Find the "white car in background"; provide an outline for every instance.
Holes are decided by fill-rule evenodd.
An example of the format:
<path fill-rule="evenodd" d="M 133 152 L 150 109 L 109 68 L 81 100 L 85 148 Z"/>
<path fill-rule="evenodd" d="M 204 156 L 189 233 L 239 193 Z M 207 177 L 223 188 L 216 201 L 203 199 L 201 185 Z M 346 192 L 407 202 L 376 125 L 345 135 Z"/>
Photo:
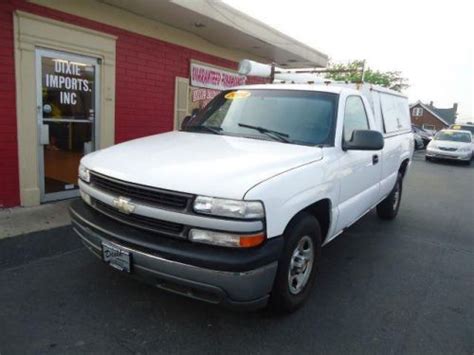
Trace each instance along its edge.
<path fill-rule="evenodd" d="M 473 152 L 473 156 L 474 154 L 474 124 L 470 123 L 460 124 L 454 124 L 449 127 L 450 128 L 448 129 L 457 130 L 469 131 L 473 137 L 473 141 L 471 145 Z"/>
<path fill-rule="evenodd" d="M 427 146 L 425 158 L 427 160 L 442 159 L 446 159 L 462 161 L 469 165 L 472 158 L 472 135 L 469 131 L 455 130 L 447 129 L 449 130 L 443 130 L 437 133 L 431 142 Z"/>

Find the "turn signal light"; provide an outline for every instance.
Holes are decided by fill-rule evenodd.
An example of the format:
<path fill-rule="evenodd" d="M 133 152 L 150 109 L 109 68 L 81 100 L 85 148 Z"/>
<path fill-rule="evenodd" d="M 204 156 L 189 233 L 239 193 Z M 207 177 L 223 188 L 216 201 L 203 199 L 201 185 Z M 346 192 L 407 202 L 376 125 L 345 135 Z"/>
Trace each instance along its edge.
<path fill-rule="evenodd" d="M 225 232 L 219 232 L 206 230 L 196 229 L 191 229 L 189 233 L 189 239 L 194 242 L 214 245 L 227 247 L 242 248 L 248 248 L 257 246 L 261 244 L 265 241 L 266 237 L 265 233 L 262 232 L 257 234 L 247 235 L 234 234 Z"/>
<path fill-rule="evenodd" d="M 239 241 L 240 247 L 245 248 L 247 248 L 257 246 L 261 244 L 265 241 L 266 237 L 263 233 L 258 234 L 246 236 L 240 236 L 240 240 Z"/>

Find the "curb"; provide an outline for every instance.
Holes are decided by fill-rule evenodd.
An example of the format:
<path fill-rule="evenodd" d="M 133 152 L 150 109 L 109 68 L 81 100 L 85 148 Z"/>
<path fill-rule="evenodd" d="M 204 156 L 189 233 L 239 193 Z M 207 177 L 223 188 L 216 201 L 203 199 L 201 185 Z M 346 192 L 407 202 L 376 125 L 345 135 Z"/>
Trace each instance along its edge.
<path fill-rule="evenodd" d="M 0 239 L 8 238 L 35 232 L 47 230 L 68 225 L 71 223 L 68 211 L 68 207 L 72 200 L 64 200 L 66 201 L 55 202 L 33 207 L 19 207 L 4 209 L 0 209 Z"/>

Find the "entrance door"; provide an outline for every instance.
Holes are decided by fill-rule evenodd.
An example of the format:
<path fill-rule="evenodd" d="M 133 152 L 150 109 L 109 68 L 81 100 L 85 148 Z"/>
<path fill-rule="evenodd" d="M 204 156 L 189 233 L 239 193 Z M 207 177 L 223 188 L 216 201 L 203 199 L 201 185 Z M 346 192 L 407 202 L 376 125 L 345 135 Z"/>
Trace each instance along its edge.
<path fill-rule="evenodd" d="M 37 112 L 40 143 L 39 148 L 39 159 L 41 198 L 42 202 L 74 197 L 78 195 L 78 188 L 77 183 L 79 162 L 82 156 L 94 150 L 97 145 L 98 129 L 97 120 L 99 116 L 99 80 L 100 76 L 99 59 L 86 57 L 61 52 L 39 49 L 36 52 L 37 92 Z"/>

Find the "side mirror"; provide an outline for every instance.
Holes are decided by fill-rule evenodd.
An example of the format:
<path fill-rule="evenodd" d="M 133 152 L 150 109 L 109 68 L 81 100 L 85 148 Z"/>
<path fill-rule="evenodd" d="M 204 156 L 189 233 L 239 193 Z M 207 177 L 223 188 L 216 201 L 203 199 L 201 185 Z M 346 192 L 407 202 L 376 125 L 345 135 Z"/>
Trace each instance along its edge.
<path fill-rule="evenodd" d="M 188 126 L 190 121 L 192 117 L 191 115 L 188 115 L 184 117 L 180 128 L 184 130 L 185 130 L 187 126 Z"/>
<path fill-rule="evenodd" d="M 380 132 L 371 130 L 354 130 L 352 136 L 351 140 L 348 142 L 343 142 L 343 150 L 379 150 L 383 149 L 384 145 L 384 140 L 383 136 Z"/>

